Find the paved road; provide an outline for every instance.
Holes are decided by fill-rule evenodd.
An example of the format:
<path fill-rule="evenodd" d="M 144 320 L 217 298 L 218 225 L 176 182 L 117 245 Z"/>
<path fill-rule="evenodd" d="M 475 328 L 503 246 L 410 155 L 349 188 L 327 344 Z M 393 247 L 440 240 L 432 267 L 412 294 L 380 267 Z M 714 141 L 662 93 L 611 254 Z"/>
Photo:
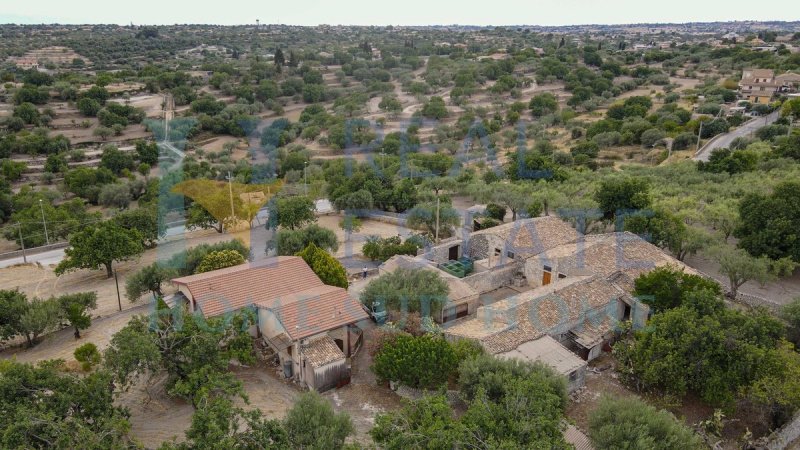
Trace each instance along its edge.
<path fill-rule="evenodd" d="M 27 256 L 27 263 L 41 263 L 42 265 L 57 264 L 64 258 L 64 248 L 60 249 L 52 250 Z M 0 261 L 0 268 L 4 268 L 19 264 L 23 264 L 23 257 L 21 256 Z"/>
<path fill-rule="evenodd" d="M 714 139 L 701 148 L 699 152 L 693 157 L 694 160 L 705 161 L 707 162 L 712 151 L 718 148 L 728 148 L 735 138 L 747 136 L 764 126 L 775 122 L 780 116 L 779 111 L 776 111 L 766 116 L 754 119 L 729 132 Z"/>

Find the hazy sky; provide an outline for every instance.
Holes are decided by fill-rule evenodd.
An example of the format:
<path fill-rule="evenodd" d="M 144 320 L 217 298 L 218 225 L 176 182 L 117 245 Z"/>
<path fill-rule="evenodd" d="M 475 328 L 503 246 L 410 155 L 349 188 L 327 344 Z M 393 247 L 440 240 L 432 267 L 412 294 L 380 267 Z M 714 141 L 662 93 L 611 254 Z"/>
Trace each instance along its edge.
<path fill-rule="evenodd" d="M 236 0 L 180 2 L 165 0 L 110 1 L 106 0 L 0 0 L 0 23 L 73 23 L 162 24 L 188 23 L 221 24 L 225 25 L 254 23 L 258 18 L 262 23 L 275 23 L 305 25 L 331 24 L 380 25 L 470 24 L 477 25 L 499 25 L 530 24 L 534 25 L 609 24 L 644 22 L 682 22 L 748 20 L 800 20 L 800 4 L 795 0 L 771 0 L 768 7 L 762 7 L 750 0 L 674 0 L 654 2 L 639 0 L 491 0 L 480 2 L 469 2 L 454 0 L 401 0 L 397 1 L 329 0 L 256 1 Z"/>

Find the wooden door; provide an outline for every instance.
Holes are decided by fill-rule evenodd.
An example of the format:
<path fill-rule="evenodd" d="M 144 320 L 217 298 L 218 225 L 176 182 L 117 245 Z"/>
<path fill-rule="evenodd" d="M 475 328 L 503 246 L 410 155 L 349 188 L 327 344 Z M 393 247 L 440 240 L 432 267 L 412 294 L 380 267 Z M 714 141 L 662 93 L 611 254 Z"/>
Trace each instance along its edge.
<path fill-rule="evenodd" d="M 457 244 L 456 246 L 450 247 L 449 250 L 449 260 L 458 260 L 459 258 L 459 247 Z"/>
<path fill-rule="evenodd" d="M 542 284 L 543 286 L 551 283 L 551 276 L 552 276 L 551 272 L 547 271 L 544 271 L 543 273 Z"/>

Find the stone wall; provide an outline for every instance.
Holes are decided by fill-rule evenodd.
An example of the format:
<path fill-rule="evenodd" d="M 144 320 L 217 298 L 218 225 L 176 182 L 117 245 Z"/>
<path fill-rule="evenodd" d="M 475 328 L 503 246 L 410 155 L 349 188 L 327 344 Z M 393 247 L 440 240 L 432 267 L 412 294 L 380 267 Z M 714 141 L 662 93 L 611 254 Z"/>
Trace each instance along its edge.
<path fill-rule="evenodd" d="M 459 237 L 452 237 L 442 241 L 437 245 L 424 248 L 419 251 L 424 255 L 424 257 L 429 260 L 439 264 L 449 261 L 449 252 L 451 247 L 455 246 L 459 246 L 458 256 L 461 257 L 464 252 L 464 243 Z"/>
<path fill-rule="evenodd" d="M 474 273 L 462 279 L 466 283 L 480 294 L 505 286 L 510 285 L 515 275 L 522 267 L 520 263 L 511 263 L 504 266 L 496 267 L 486 271 Z"/>
<path fill-rule="evenodd" d="M 782 450 L 788 448 L 791 444 L 800 439 L 800 412 L 794 416 L 793 420 L 785 425 L 780 429 L 774 432 L 769 438 L 767 444 L 760 448 L 767 450 Z"/>

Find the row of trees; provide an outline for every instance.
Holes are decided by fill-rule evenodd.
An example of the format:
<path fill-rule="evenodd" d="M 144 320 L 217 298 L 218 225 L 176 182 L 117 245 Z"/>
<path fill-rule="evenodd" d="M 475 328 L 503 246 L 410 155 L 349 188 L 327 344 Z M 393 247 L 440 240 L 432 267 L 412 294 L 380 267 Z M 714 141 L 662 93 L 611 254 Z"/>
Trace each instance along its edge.
<path fill-rule="evenodd" d="M 800 405 L 794 373 L 800 366 L 800 356 L 786 340 L 786 329 L 780 321 L 764 311 L 743 312 L 726 307 L 721 295 L 721 288 L 713 282 L 669 268 L 660 268 L 640 276 L 635 282 L 635 294 L 645 302 L 652 305 L 656 313 L 645 328 L 615 345 L 614 352 L 621 364 L 623 374 L 638 390 L 662 392 L 679 400 L 688 393 L 695 393 L 710 404 L 733 406 L 737 398 L 749 402 L 769 424 L 776 426 L 787 420 Z"/>
<path fill-rule="evenodd" d="M 29 348 L 37 343 L 40 336 L 59 329 L 65 321 L 74 329 L 75 339 L 80 338 L 80 331 L 87 328 L 91 325 L 90 310 L 97 307 L 97 296 L 95 292 L 68 294 L 46 299 L 36 298 L 29 300 L 26 295 L 18 290 L 0 290 L 0 340 L 5 341 L 18 336 L 24 337 Z"/>

